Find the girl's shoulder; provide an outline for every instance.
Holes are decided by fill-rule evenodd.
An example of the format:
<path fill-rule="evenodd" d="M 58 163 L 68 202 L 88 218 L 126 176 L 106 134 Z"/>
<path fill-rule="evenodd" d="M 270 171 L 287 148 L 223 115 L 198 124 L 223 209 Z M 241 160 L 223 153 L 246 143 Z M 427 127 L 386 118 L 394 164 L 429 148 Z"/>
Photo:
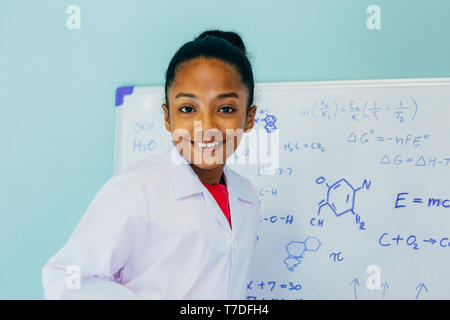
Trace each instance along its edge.
<path fill-rule="evenodd" d="M 137 161 L 133 163 L 121 172 L 110 178 L 106 184 L 108 184 L 119 188 L 125 191 L 129 194 L 134 194 L 145 191 L 142 189 L 150 190 L 148 189 L 163 188 L 167 183 L 167 177 L 166 170 L 160 155 L 153 155 Z"/>
<path fill-rule="evenodd" d="M 147 171 L 156 171 L 161 170 L 163 169 L 162 160 L 160 155 L 152 155 L 150 156 L 149 156 L 134 162 L 127 167 L 123 170 L 123 174 L 133 173 Z"/>

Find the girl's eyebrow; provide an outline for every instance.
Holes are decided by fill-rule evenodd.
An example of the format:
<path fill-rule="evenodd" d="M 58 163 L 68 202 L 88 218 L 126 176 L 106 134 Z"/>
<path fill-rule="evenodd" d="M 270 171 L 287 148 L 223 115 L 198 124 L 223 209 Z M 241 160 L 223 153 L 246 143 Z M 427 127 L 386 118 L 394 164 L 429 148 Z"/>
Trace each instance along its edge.
<path fill-rule="evenodd" d="M 239 98 L 238 94 L 234 92 L 229 92 L 231 93 L 223 93 L 218 95 L 217 98 L 221 99 L 231 97 Z M 178 93 L 175 98 L 183 97 L 194 98 L 192 99 L 197 99 L 198 97 L 193 94 L 187 93 Z"/>

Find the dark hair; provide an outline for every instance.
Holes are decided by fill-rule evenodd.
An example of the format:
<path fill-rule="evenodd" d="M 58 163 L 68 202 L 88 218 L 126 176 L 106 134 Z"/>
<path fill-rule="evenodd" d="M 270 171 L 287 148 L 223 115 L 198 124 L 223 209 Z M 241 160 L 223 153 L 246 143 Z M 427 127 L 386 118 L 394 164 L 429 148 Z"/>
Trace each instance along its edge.
<path fill-rule="evenodd" d="M 209 30 L 202 33 L 192 41 L 187 42 L 175 53 L 170 62 L 166 72 L 165 89 L 165 102 L 168 108 L 168 89 L 174 82 L 178 66 L 183 63 L 199 57 L 212 58 L 216 58 L 228 63 L 233 66 L 241 77 L 240 82 L 247 88 L 249 95 L 247 106 L 247 113 L 249 108 L 253 104 L 254 92 L 254 81 L 252 68 L 246 52 L 245 46 L 240 35 L 234 32 L 217 30 Z"/>

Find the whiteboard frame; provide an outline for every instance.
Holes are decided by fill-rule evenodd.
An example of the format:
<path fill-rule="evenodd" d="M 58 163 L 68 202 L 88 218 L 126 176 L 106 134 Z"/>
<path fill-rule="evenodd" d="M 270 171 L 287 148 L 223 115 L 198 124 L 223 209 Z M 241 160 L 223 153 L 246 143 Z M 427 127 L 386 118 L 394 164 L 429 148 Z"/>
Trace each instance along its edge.
<path fill-rule="evenodd" d="M 323 89 L 360 88 L 383 87 L 400 87 L 423 86 L 450 86 L 450 77 L 444 77 L 442 78 L 405 78 L 362 80 L 344 80 L 322 81 L 311 81 L 279 82 L 263 82 L 255 83 L 255 89 L 274 90 L 311 89 Z M 126 100 L 125 98 L 123 104 L 115 107 L 115 113 L 114 152 L 114 175 L 116 175 L 121 160 L 120 157 L 119 147 L 121 140 L 120 134 L 122 127 L 122 114 L 121 109 L 126 107 Z M 136 86 L 133 90 L 132 94 L 153 93 L 160 93 L 163 86 Z"/>
<path fill-rule="evenodd" d="M 121 136 L 117 133 L 121 132 L 123 119 L 122 120 L 122 115 L 121 108 L 126 107 L 126 95 L 124 98 L 123 104 L 115 107 L 115 121 L 114 144 L 114 164 L 113 175 L 115 176 L 118 172 L 118 168 L 121 161 L 119 150 L 119 146 L 121 142 Z M 163 86 L 136 86 L 133 91 L 131 95 L 138 93 L 140 94 L 145 93 L 160 93 Z"/>

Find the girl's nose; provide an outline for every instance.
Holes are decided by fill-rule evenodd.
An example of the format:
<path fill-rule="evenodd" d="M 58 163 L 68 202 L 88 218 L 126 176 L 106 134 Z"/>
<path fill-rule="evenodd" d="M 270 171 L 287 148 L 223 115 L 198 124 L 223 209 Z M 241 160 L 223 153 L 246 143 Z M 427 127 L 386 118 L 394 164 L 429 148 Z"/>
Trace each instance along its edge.
<path fill-rule="evenodd" d="M 217 127 L 217 124 L 215 120 L 212 116 L 207 113 L 204 113 L 201 117 L 200 121 L 198 121 L 197 125 L 196 123 L 195 130 L 198 131 L 197 140 L 208 142 L 215 141 L 222 141 L 221 132 Z"/>
<path fill-rule="evenodd" d="M 214 119 L 213 118 L 208 112 L 204 112 L 202 115 L 201 120 L 201 125 L 203 130 L 215 129 L 216 128 Z"/>

